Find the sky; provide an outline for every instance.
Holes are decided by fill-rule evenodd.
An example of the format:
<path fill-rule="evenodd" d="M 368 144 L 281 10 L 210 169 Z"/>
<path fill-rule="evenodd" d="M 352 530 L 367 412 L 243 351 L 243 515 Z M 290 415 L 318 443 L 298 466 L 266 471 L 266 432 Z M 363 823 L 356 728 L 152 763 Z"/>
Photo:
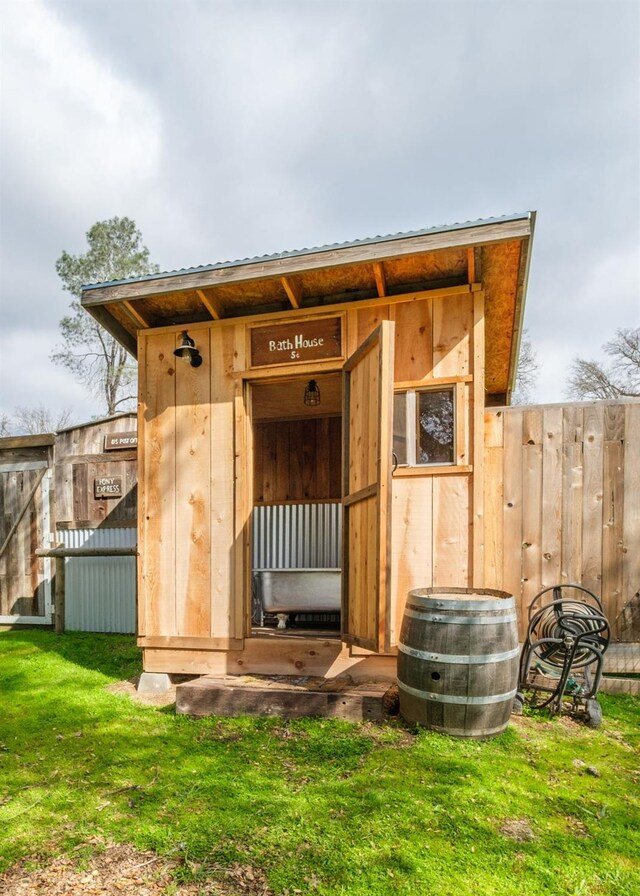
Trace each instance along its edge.
<path fill-rule="evenodd" d="M 562 402 L 567 369 L 575 356 L 597 358 L 617 327 L 640 326 L 640 2 L 636 0 L 265 0 L 2 0 L 0 18 L 0 414 L 14 415 L 14 408 L 43 405 L 55 415 L 68 407 L 77 423 L 98 415 L 104 408 L 70 374 L 50 361 L 71 296 L 63 290 L 54 266 L 63 249 L 75 255 L 86 250 L 86 233 L 94 222 L 121 215 L 135 219 L 153 261 L 166 270 L 532 210 L 538 213 L 524 322 L 540 366 L 535 401 Z"/>

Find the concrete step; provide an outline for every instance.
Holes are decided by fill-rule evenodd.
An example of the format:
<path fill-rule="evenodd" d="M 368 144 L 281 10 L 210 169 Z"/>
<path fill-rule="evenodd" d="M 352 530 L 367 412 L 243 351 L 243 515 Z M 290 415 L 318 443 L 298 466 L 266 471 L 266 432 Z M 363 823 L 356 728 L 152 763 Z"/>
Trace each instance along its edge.
<path fill-rule="evenodd" d="M 211 715 L 224 716 L 250 715 L 255 716 L 275 716 L 287 719 L 306 717 L 340 718 L 351 721 L 377 721 L 394 712 L 394 686 L 388 681 L 371 681 L 355 682 L 349 678 L 326 679 L 308 676 L 205 676 L 176 686 L 176 713 L 199 717 Z"/>

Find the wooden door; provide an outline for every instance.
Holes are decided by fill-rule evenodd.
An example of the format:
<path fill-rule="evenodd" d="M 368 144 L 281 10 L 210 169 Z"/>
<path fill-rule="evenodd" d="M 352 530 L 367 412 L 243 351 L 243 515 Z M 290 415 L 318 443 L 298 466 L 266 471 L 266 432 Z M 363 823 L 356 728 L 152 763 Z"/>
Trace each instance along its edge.
<path fill-rule="evenodd" d="M 392 443 L 393 353 L 393 323 L 384 321 L 344 364 L 343 539 L 342 635 L 346 642 L 379 652 L 389 651 L 390 624 L 390 547 Z"/>

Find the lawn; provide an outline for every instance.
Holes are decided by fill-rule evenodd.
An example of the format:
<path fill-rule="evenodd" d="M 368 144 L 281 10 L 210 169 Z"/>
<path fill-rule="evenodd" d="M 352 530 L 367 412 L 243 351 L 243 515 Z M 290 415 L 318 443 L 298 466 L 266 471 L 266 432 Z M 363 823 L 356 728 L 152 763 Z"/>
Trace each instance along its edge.
<path fill-rule="evenodd" d="M 0 874 L 18 863 L 28 870 L 69 855 L 82 864 L 114 844 L 128 844 L 147 855 L 166 856 L 174 882 L 166 892 L 178 892 L 182 881 L 193 892 L 220 892 L 210 888 L 242 867 L 244 878 L 227 893 L 249 892 L 247 879 L 261 881 L 262 891 L 274 894 L 314 893 L 320 896 L 396 894 L 447 896 L 595 896 L 640 894 L 639 699 L 601 696 L 605 719 L 599 731 L 540 713 L 515 720 L 504 734 L 487 742 L 464 741 L 404 727 L 400 721 L 378 725 L 322 720 L 176 718 L 172 708 L 142 706 L 126 694 L 108 692 L 107 685 L 140 673 L 140 656 L 131 636 L 13 632 L 0 633 L 0 684 L 3 696 L 0 723 Z"/>

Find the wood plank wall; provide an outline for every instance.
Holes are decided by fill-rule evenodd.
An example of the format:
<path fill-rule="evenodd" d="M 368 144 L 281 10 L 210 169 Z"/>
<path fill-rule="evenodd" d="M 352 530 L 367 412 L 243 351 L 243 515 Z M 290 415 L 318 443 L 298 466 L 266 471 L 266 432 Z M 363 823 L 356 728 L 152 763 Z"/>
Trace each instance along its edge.
<path fill-rule="evenodd" d="M 515 594 L 519 612 L 521 638 L 526 635 L 528 605 L 541 589 L 556 584 L 573 582 L 584 585 L 602 598 L 616 641 L 639 641 L 640 629 L 636 594 L 640 589 L 640 402 L 634 401 L 488 410 L 485 416 L 485 477 L 484 574 L 486 587 L 500 588 Z"/>
<path fill-rule="evenodd" d="M 235 389 L 232 375 L 236 353 L 233 328 L 200 330 L 197 343 L 204 363 L 197 369 L 173 356 L 180 335 L 174 332 L 156 333 L 141 340 L 140 367 L 139 462 L 140 511 L 139 516 L 139 633 L 143 638 L 156 639 L 156 646 L 171 638 L 173 645 L 185 647 L 189 639 L 217 639 L 222 648 L 236 632 L 233 609 L 235 528 L 233 484 L 235 475 Z"/>
<path fill-rule="evenodd" d="M 94 528 L 99 526 L 126 527 L 135 527 L 137 519 L 137 450 L 124 450 L 104 451 L 104 436 L 136 431 L 137 423 L 134 415 L 97 422 L 93 425 L 83 426 L 59 433 L 56 438 L 55 457 L 56 528 Z M 94 478 L 112 476 L 121 477 L 123 493 L 121 498 L 94 498 Z"/>
<path fill-rule="evenodd" d="M 341 417 L 325 417 L 306 420 L 274 421 L 261 421 L 254 426 L 254 504 L 285 503 L 296 501 L 341 500 L 341 444 L 342 434 Z"/>
<path fill-rule="evenodd" d="M 203 358 L 203 366 L 195 369 L 172 355 L 181 334 L 178 328 L 141 334 L 139 347 L 140 393 L 139 436 L 139 628 L 143 647 L 180 650 L 223 649 L 241 646 L 247 612 L 249 522 L 254 500 L 299 500 L 298 494 L 307 501 L 337 496 L 335 485 L 334 438 L 339 421 L 320 420 L 312 425 L 330 430 L 318 439 L 330 442 L 330 465 L 312 485 L 304 448 L 291 457 L 288 469 L 276 460 L 297 437 L 290 424 L 269 428 L 258 422 L 251 428 L 247 415 L 242 377 L 247 368 L 247 325 L 242 322 L 193 326 L 192 333 Z M 395 383 L 421 385 L 455 383 L 459 404 L 459 466 L 435 475 L 426 468 L 415 475 L 394 477 L 392 495 L 392 569 L 391 644 L 397 640 L 408 589 L 436 585 L 469 585 L 472 580 L 472 516 L 474 509 L 471 450 L 475 416 L 485 409 L 474 406 L 474 388 L 483 389 L 483 369 L 473 360 L 481 355 L 476 316 L 482 294 L 462 286 L 459 292 L 402 301 L 396 298 L 347 312 L 345 327 L 345 355 L 351 354 L 383 319 L 396 322 Z M 308 369 L 301 365 L 288 370 L 296 376 Z M 252 449 L 257 457 L 254 471 L 249 467 Z M 314 441 L 309 433 L 307 455 Z"/>

